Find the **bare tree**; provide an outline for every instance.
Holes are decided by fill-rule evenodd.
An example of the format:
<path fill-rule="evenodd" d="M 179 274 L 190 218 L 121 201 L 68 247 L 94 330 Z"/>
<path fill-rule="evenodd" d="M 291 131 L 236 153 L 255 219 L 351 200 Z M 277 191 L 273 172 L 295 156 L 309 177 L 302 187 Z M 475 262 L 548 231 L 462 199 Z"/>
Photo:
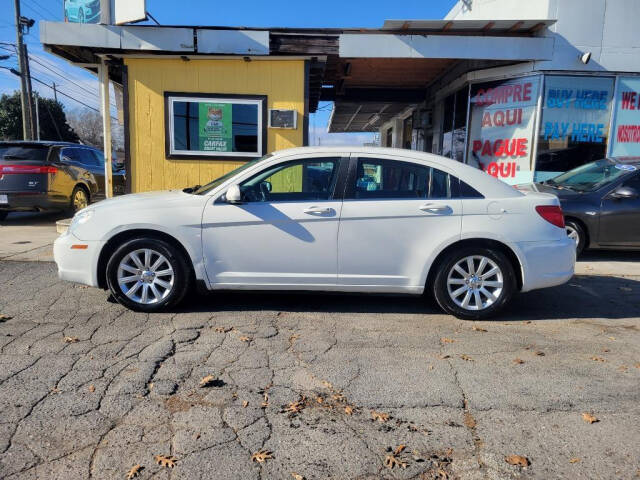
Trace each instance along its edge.
<path fill-rule="evenodd" d="M 102 118 L 99 113 L 89 109 L 73 110 L 68 115 L 68 121 L 79 137 L 84 144 L 90 145 L 101 150 L 103 149 L 103 133 Z M 122 126 L 116 120 L 112 119 L 112 148 L 114 151 L 119 150 L 123 150 L 124 140 L 124 134 Z"/>

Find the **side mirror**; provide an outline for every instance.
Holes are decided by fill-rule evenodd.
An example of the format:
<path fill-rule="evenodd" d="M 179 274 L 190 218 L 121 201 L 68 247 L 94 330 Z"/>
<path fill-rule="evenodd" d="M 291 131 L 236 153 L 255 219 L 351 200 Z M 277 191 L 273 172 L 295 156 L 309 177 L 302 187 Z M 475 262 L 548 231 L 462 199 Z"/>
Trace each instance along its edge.
<path fill-rule="evenodd" d="M 631 187 L 626 187 L 622 186 L 615 190 L 611 195 L 612 198 L 619 199 L 633 199 L 638 198 L 640 194 L 639 194 L 637 190 Z"/>
<path fill-rule="evenodd" d="M 242 197 L 241 192 L 239 187 L 236 183 L 235 185 L 230 186 L 225 195 L 226 199 L 226 202 L 232 204 L 237 204 L 242 203 Z"/>

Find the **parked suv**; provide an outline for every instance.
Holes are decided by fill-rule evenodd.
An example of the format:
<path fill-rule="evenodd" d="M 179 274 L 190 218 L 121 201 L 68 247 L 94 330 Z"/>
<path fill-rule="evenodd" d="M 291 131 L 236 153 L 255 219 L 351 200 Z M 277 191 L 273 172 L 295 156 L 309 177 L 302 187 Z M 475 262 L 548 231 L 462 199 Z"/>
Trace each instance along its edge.
<path fill-rule="evenodd" d="M 68 210 L 72 213 L 85 207 L 90 203 L 104 198 L 104 157 L 101 151 L 91 147 L 70 143 L 41 141 L 37 142 L 8 141 L 0 143 L 0 220 L 4 220 L 10 211 L 22 211 Z M 124 193 L 124 171 L 114 169 L 113 177 L 114 191 Z"/>

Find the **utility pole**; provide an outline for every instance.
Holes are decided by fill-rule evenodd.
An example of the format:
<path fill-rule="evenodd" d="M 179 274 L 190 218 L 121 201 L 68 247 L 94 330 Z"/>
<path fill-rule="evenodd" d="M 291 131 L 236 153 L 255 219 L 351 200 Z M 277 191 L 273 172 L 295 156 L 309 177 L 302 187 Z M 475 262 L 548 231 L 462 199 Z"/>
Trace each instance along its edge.
<path fill-rule="evenodd" d="M 36 138 L 39 142 L 40 140 L 40 129 L 39 108 L 39 95 L 36 95 L 35 100 L 35 106 L 36 126 Z"/>
<path fill-rule="evenodd" d="M 25 65 L 25 73 L 27 89 L 27 94 L 29 113 L 30 124 L 30 128 L 32 133 L 31 139 L 35 139 L 36 117 L 34 105 L 34 100 L 32 88 L 32 82 L 30 72 L 30 63 L 29 61 L 27 45 L 23 44 L 24 53 L 23 56 L 23 61 Z"/>
<path fill-rule="evenodd" d="M 17 36 L 17 51 L 19 60 L 19 64 L 21 85 L 21 104 L 22 112 L 23 134 L 23 139 L 28 140 L 32 139 L 30 107 L 31 99 L 28 95 L 26 74 L 26 64 L 24 56 L 23 39 L 23 35 L 20 10 L 20 0 L 14 0 L 15 8 L 16 38 Z"/>
<path fill-rule="evenodd" d="M 57 103 L 58 100 L 57 95 L 57 91 L 55 82 L 52 83 L 53 88 L 54 98 Z"/>

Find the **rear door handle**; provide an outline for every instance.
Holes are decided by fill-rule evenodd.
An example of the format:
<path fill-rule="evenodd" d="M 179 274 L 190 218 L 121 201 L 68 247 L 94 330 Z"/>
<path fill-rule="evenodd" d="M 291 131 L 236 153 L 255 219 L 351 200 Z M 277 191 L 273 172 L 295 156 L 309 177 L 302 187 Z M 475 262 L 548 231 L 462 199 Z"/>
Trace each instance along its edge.
<path fill-rule="evenodd" d="M 332 209 L 328 207 L 319 207 L 314 206 L 304 209 L 304 213 L 312 215 L 315 214 L 327 214 L 332 212 Z"/>
<path fill-rule="evenodd" d="M 445 211 L 450 209 L 451 208 L 447 205 L 443 204 L 433 204 L 429 203 L 423 205 L 418 208 L 421 210 L 427 212 L 440 212 Z"/>

